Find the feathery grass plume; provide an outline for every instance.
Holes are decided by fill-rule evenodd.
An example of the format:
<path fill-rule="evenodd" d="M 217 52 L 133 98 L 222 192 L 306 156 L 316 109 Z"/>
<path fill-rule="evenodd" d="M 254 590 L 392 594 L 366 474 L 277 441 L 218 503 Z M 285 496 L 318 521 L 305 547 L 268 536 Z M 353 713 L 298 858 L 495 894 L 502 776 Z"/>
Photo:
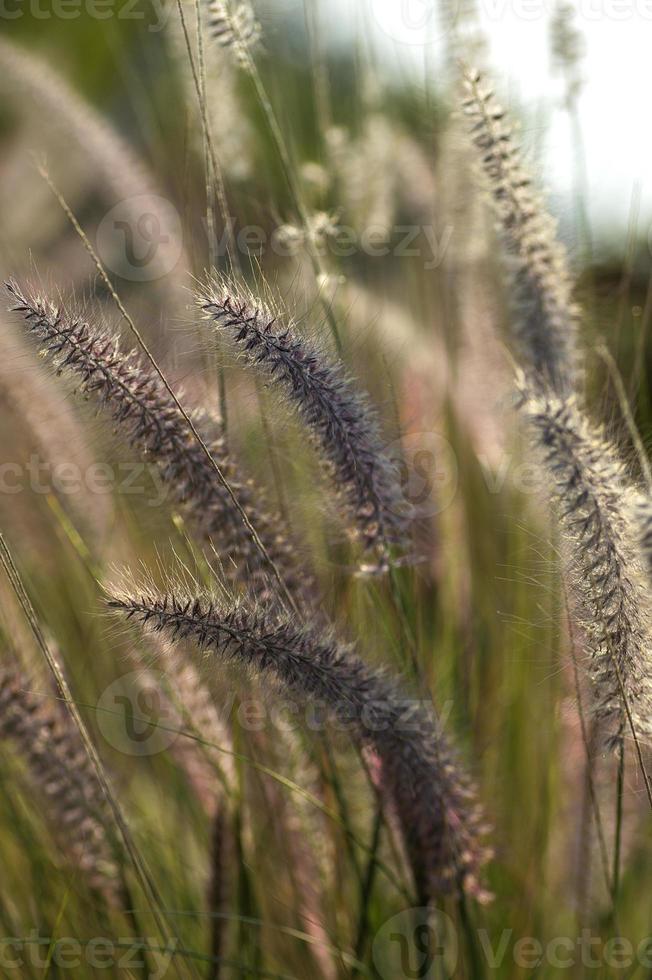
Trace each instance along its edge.
<path fill-rule="evenodd" d="M 228 58 L 208 58 L 204 64 L 206 95 L 205 109 L 211 133 L 219 135 L 219 165 L 225 177 L 230 181 L 241 182 L 252 178 L 256 134 L 255 129 L 245 110 L 239 89 L 239 74 L 238 65 Z M 167 18 L 164 33 L 171 57 L 185 86 L 188 111 L 197 112 L 197 118 L 188 135 L 189 139 L 198 141 L 198 149 L 202 149 L 202 131 L 201 108 L 198 111 L 195 85 L 182 25 L 177 17 Z"/>
<path fill-rule="evenodd" d="M 0 345 L 4 354 L 0 366 L 0 412 L 7 430 L 12 432 L 11 448 L 7 442 L 2 453 L 2 461 L 5 465 L 12 451 L 12 465 L 37 459 L 52 472 L 64 461 L 73 465 L 81 473 L 86 473 L 96 462 L 86 428 L 60 386 L 34 357 L 28 339 L 18 334 L 5 313 L 0 316 Z M 113 528 L 113 501 L 105 494 L 90 494 L 80 487 L 61 495 L 54 486 L 53 491 L 66 514 L 81 526 L 85 535 L 99 544 L 106 541 Z M 0 505 L 4 523 L 8 520 L 20 530 L 21 547 L 25 556 L 32 545 L 43 563 L 47 560 L 42 537 L 34 518 L 34 500 L 31 494 L 5 496 Z M 20 519 L 24 507 L 26 517 Z"/>
<path fill-rule="evenodd" d="M 202 739 L 202 745 L 191 739 L 183 738 L 175 740 L 169 750 L 188 774 L 198 792 L 208 803 L 209 795 L 205 792 L 208 782 L 212 784 L 212 797 L 219 789 L 219 795 L 229 798 L 236 792 L 237 778 L 233 755 L 234 747 L 230 728 L 222 717 L 207 683 L 194 661 L 191 650 L 172 643 L 160 633 L 150 637 L 157 664 L 164 671 L 170 692 L 163 692 L 167 699 L 172 699 L 171 712 L 178 722 L 172 723 L 181 730 L 186 730 Z M 201 764 L 196 761 L 199 755 Z"/>
<path fill-rule="evenodd" d="M 379 112 L 365 115 L 362 133 L 355 139 L 347 128 L 332 125 L 325 134 L 325 144 L 331 171 L 336 175 L 338 198 L 343 204 L 347 218 L 358 227 L 377 227 L 390 230 L 396 219 L 397 166 L 393 151 L 397 141 L 397 132 Z"/>
<path fill-rule="evenodd" d="M 581 623 L 589 644 L 598 718 L 603 724 L 609 746 L 616 747 L 629 731 L 627 713 L 628 709 L 637 738 L 646 739 L 652 735 L 652 607 L 636 531 L 631 519 L 626 471 L 614 447 L 608 443 L 602 431 L 587 420 L 574 399 L 563 400 L 528 384 L 522 376 L 519 385 L 522 411 L 536 435 L 558 504 L 560 524 L 563 530 L 569 578 L 576 592 Z"/>
<path fill-rule="evenodd" d="M 482 845 L 482 816 L 467 780 L 460 774 L 431 711 L 408 701 L 394 682 L 368 667 L 355 653 L 322 632 L 318 636 L 283 619 L 238 604 L 228 610 L 220 607 L 215 598 L 189 598 L 175 590 L 164 594 L 145 586 L 141 591 L 115 591 L 109 598 L 109 605 L 156 631 L 164 631 L 175 639 L 192 638 L 201 649 L 209 650 L 228 662 L 236 662 L 262 677 L 272 677 L 283 689 L 307 703 L 318 702 L 327 706 L 332 715 L 345 726 L 359 748 L 372 748 L 382 760 L 384 789 L 395 803 L 421 900 L 431 901 L 442 892 L 458 888 L 483 901 L 487 896 L 479 880 L 479 872 L 490 855 Z"/>
<path fill-rule="evenodd" d="M 226 0 L 211 0 L 208 6 L 209 26 L 211 35 L 217 40 L 219 44 L 234 51 L 239 61 L 246 65 L 250 52 L 261 39 L 261 28 L 251 5 L 247 0 L 237 3 Z"/>
<path fill-rule="evenodd" d="M 198 304 L 205 318 L 229 335 L 250 364 L 262 370 L 283 393 L 313 436 L 331 471 L 335 485 L 341 490 L 352 519 L 365 546 L 374 547 L 385 557 L 391 546 L 404 544 L 407 536 L 408 512 L 396 469 L 383 450 L 379 421 L 366 396 L 360 392 L 341 364 L 330 359 L 316 346 L 299 335 L 290 319 L 279 322 L 279 315 L 242 287 L 225 278 L 215 276 L 198 296 Z"/>
<path fill-rule="evenodd" d="M 554 10 L 550 26 L 550 38 L 553 69 L 564 77 L 566 90 L 565 95 L 566 107 L 571 108 L 580 94 L 583 83 L 581 65 L 586 48 L 584 39 L 576 24 L 577 12 L 573 5 L 563 0 L 558 0 Z"/>
<path fill-rule="evenodd" d="M 331 239 L 335 239 L 338 234 L 338 216 L 324 211 L 317 211 L 308 215 L 305 227 L 288 224 L 280 225 L 275 232 L 278 242 L 292 254 L 296 254 L 299 250 L 303 249 L 309 240 L 315 246 L 322 247 Z"/>
<path fill-rule="evenodd" d="M 169 271 L 188 267 L 187 256 L 179 263 L 182 247 L 176 230 L 172 227 L 168 210 L 160 205 L 161 196 L 158 181 L 139 156 L 117 131 L 91 106 L 82 99 L 71 85 L 47 63 L 5 38 L 0 36 L 0 89 L 14 91 L 20 102 L 20 110 L 25 111 L 26 97 L 32 102 L 41 121 L 56 128 L 57 133 L 65 132 L 75 147 L 79 147 L 92 162 L 94 174 L 99 176 L 98 188 L 105 196 L 108 189 L 111 203 L 120 202 L 126 218 L 130 218 L 134 225 L 142 218 L 143 196 L 147 194 L 147 210 L 156 215 L 160 227 L 159 246 L 151 261 L 161 267 L 160 281 L 165 285 L 169 283 Z M 175 256 L 174 264 L 169 261 L 171 255 Z"/>
<path fill-rule="evenodd" d="M 506 251 L 512 263 L 516 299 L 515 304 L 516 333 L 523 354 L 533 370 L 533 382 L 541 383 L 562 397 L 573 392 L 576 369 L 575 346 L 579 320 L 579 310 L 572 300 L 572 282 L 568 270 L 565 250 L 556 238 L 556 224 L 547 212 L 540 196 L 533 191 L 530 177 L 522 167 L 520 154 L 513 141 L 511 129 L 503 123 L 505 112 L 495 101 L 492 91 L 484 88 L 478 73 L 469 73 L 467 77 L 468 98 L 464 102 L 465 111 L 471 117 L 473 141 L 482 155 L 482 164 L 496 203 Z"/>
<path fill-rule="evenodd" d="M 78 734 L 58 702 L 32 693 L 26 679 L 13 669 L 1 668 L 0 673 L 0 739 L 11 742 L 24 759 L 35 788 L 46 800 L 52 826 L 63 852 L 74 866 L 81 869 L 90 887 L 105 897 L 111 904 L 118 905 L 123 898 L 118 870 L 104 824 L 109 821 L 105 800 Z"/>
<path fill-rule="evenodd" d="M 269 598 L 271 586 L 265 561 L 254 544 L 232 502 L 161 380 L 149 367 L 137 350 L 122 353 L 117 338 L 93 327 L 82 318 L 35 294 L 27 294 L 13 281 L 6 285 L 14 301 L 11 309 L 22 316 L 28 331 L 39 340 L 43 353 L 52 356 L 59 370 L 68 369 L 80 378 L 82 392 L 94 397 L 122 428 L 130 444 L 157 464 L 174 500 L 184 507 L 201 535 L 217 540 L 226 553 L 225 569 L 236 581 Z M 233 461 L 227 456 L 222 440 L 215 437 L 210 448 L 275 564 L 282 570 L 286 584 L 300 600 L 315 595 L 313 580 L 296 563 L 296 551 L 281 531 L 280 520 L 265 514 L 261 506 L 261 493 L 249 482 L 239 482 Z"/>
<path fill-rule="evenodd" d="M 371 111 L 364 116 L 362 133 L 356 137 L 348 130 L 339 126 L 331 126 L 325 134 L 326 148 L 331 169 L 337 181 L 337 200 L 341 202 L 345 217 L 345 223 L 360 227 L 378 227 L 390 234 L 397 222 L 408 220 L 415 223 L 436 221 L 435 205 L 438 198 L 438 186 L 434 176 L 430 154 L 410 132 L 378 111 Z"/>

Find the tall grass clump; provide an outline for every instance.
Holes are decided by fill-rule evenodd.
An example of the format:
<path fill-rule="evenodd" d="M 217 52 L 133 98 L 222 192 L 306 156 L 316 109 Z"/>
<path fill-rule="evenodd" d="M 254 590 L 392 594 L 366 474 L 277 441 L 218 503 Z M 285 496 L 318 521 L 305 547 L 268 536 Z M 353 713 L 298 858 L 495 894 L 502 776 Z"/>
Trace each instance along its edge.
<path fill-rule="evenodd" d="M 580 74 L 580 44 L 565 7 L 552 18 L 552 66 L 563 70 L 556 105 L 572 132 L 576 172 L 564 222 L 574 239 L 567 255 L 527 150 L 481 76 L 464 70 L 461 58 L 493 58 L 472 0 L 439 12 L 442 52 L 427 41 L 415 73 L 391 70 L 388 43 L 362 9 L 332 25 L 332 3 L 178 0 L 104 32 L 83 10 L 73 24 L 45 23 L 35 47 L 28 17 L 15 25 L 22 42 L 0 41 L 8 103 L 0 107 L 0 196 L 4 216 L 0 282 L 9 279 L 0 388 L 0 604 L 0 855 L 0 930 L 22 962 L 11 972 L 28 980 L 97 973 L 86 955 L 99 935 L 112 939 L 108 976 L 286 980 L 433 977 L 558 980 L 558 937 L 585 937 L 606 971 L 613 944 L 647 936 L 652 788 L 647 772 L 652 723 L 652 417 L 646 385 L 652 306 L 648 249 L 635 246 L 637 196 L 624 260 L 591 227 L 580 122 L 591 81 Z M 582 940 L 560 954 L 575 980 L 587 980 Z M 78 969 L 59 954 L 66 935 L 80 942 Z M 24 284 L 52 280 L 63 266 L 68 282 L 55 291 Z M 56 693 L 38 681 L 37 653 L 56 681 Z M 68 159 L 55 128 L 79 148 Z M 113 588 L 115 563 L 128 570 Z"/>
<path fill-rule="evenodd" d="M 28 295 L 14 282 L 6 285 L 14 301 L 11 309 L 22 316 L 27 329 L 39 342 L 44 353 L 53 358 L 59 370 L 65 369 L 80 377 L 82 392 L 92 397 L 120 426 L 130 444 L 158 467 L 173 500 L 183 505 L 201 535 L 218 539 L 223 552 L 227 574 L 263 595 L 271 591 L 267 562 L 258 550 L 224 486 L 216 479 L 212 466 L 159 376 L 152 371 L 137 350 L 122 351 L 116 337 L 91 326 L 86 320 L 59 307 L 37 294 Z M 249 511 L 266 544 L 267 554 L 285 570 L 289 582 L 300 596 L 309 594 L 314 587 L 310 575 L 297 569 L 296 552 L 283 533 L 279 519 L 267 515 L 261 507 L 261 493 L 250 483 L 239 479 L 234 463 L 226 453 L 223 440 L 209 430 L 207 437 L 223 471 L 228 473 L 242 507 Z M 201 427 L 207 420 L 197 414 L 197 424 Z"/>

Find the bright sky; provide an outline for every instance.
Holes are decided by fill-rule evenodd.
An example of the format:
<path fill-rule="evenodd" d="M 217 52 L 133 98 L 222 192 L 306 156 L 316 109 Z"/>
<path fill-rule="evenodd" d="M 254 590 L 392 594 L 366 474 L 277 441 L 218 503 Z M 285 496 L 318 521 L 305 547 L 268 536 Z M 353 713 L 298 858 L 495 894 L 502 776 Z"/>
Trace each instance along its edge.
<path fill-rule="evenodd" d="M 586 48 L 582 71 L 586 82 L 580 102 L 590 182 L 591 210 L 596 225 L 627 228 L 636 186 L 641 188 L 640 229 L 645 234 L 652 219 L 652 124 L 648 107 L 652 88 L 652 0 L 571 0 L 577 12 L 575 23 L 583 36 Z M 520 101 L 533 118 L 547 124 L 540 134 L 545 141 L 545 178 L 552 193 L 566 193 L 571 185 L 573 149 L 565 115 L 555 110 L 561 86 L 550 79 L 549 23 L 555 0 L 476 0 L 490 44 L 496 81 L 504 101 Z M 363 8 L 386 57 L 423 74 L 425 38 L 434 37 L 434 51 L 441 47 L 441 33 L 433 9 L 438 5 L 431 0 L 326 0 L 329 22 L 342 30 L 345 23 L 359 28 Z M 454 4 L 460 0 L 437 0 Z"/>

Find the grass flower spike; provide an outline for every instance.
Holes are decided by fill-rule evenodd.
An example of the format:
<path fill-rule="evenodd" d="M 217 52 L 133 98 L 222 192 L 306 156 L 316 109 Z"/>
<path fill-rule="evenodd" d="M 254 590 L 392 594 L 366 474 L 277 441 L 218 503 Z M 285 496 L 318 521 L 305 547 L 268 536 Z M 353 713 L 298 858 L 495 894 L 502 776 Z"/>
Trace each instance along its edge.
<path fill-rule="evenodd" d="M 97 400 L 120 426 L 132 446 L 156 463 L 173 499 L 183 507 L 202 535 L 215 539 L 223 550 L 225 571 L 264 597 L 269 589 L 268 571 L 244 524 L 170 395 L 160 379 L 134 350 L 123 353 L 116 338 L 93 327 L 87 322 L 37 295 L 28 295 L 14 282 L 7 287 L 14 301 L 11 309 L 22 316 L 28 331 L 38 339 L 44 353 L 54 358 L 59 369 L 67 369 L 81 378 L 82 391 Z M 314 584 L 309 576 L 296 568 L 295 550 L 285 538 L 276 519 L 267 515 L 261 508 L 261 493 L 250 483 L 239 480 L 232 460 L 226 455 L 223 442 L 213 434 L 212 449 L 244 509 L 262 537 L 269 555 L 285 572 L 287 582 L 299 596 L 314 595 Z M 203 420 L 198 414 L 196 419 L 201 428 Z"/>
<path fill-rule="evenodd" d="M 250 364 L 263 372 L 284 395 L 313 436 L 321 455 L 331 472 L 335 486 L 341 490 L 353 522 L 366 546 L 386 553 L 391 546 L 405 544 L 409 516 L 395 467 L 385 453 L 376 413 L 344 368 L 299 334 L 289 318 L 280 316 L 237 285 L 225 279 L 215 278 L 198 298 L 198 303 L 206 319 L 228 336 Z"/>
<path fill-rule="evenodd" d="M 576 345 L 579 311 L 572 299 L 572 282 L 568 271 L 565 251 L 556 238 L 556 224 L 547 213 L 540 197 L 532 190 L 531 179 L 522 166 L 519 152 L 513 140 L 511 131 L 504 122 L 505 112 L 496 102 L 491 90 L 484 88 L 478 74 L 470 74 L 467 79 L 468 93 L 465 109 L 472 121 L 473 139 L 482 156 L 482 164 L 498 208 L 498 215 L 506 250 L 513 266 L 514 303 L 517 336 L 523 354 L 533 372 L 533 376 L 562 397 L 573 390 L 576 371 Z"/>
<path fill-rule="evenodd" d="M 357 746 L 374 750 L 382 761 L 383 784 L 398 813 L 420 896 L 430 901 L 443 892 L 459 887 L 482 900 L 487 897 L 478 877 L 489 852 L 481 845 L 482 819 L 468 783 L 453 763 L 448 748 L 432 714 L 422 707 L 415 707 L 388 678 L 371 670 L 354 652 L 325 635 L 317 636 L 286 621 L 238 606 L 227 610 L 219 608 L 213 599 L 192 599 L 174 592 L 163 594 L 147 589 L 140 592 L 116 592 L 109 600 L 110 606 L 156 630 L 178 639 L 192 638 L 200 648 L 211 652 L 224 661 L 239 663 L 259 676 L 274 678 L 285 692 L 307 703 L 323 702 L 335 718 L 346 726 Z"/>
<path fill-rule="evenodd" d="M 597 715 L 604 724 L 612 746 L 628 734 L 628 711 L 637 737 L 645 740 L 652 735 L 652 607 L 637 533 L 632 521 L 629 504 L 630 492 L 624 467 L 601 431 L 587 421 L 574 400 L 563 401 L 552 394 L 538 394 L 521 381 L 522 410 L 533 430 L 552 481 L 564 537 L 569 578 L 577 596 L 580 619 L 590 646 L 592 672 L 597 700 Z"/>
<path fill-rule="evenodd" d="M 238 59 L 246 64 L 250 51 L 259 42 L 261 35 L 260 25 L 249 2 L 232 3 L 227 0 L 211 0 L 208 7 L 210 33 L 223 47 L 231 49 L 235 52 Z"/>
<path fill-rule="evenodd" d="M 31 692 L 25 678 L 7 668 L 0 670 L 0 739 L 10 742 L 26 762 L 33 785 L 46 802 L 59 844 L 73 866 L 80 868 L 91 888 L 100 893 L 112 904 L 118 904 L 121 898 L 119 873 L 105 829 L 105 822 L 109 822 L 105 800 L 78 734 L 58 702 Z"/>

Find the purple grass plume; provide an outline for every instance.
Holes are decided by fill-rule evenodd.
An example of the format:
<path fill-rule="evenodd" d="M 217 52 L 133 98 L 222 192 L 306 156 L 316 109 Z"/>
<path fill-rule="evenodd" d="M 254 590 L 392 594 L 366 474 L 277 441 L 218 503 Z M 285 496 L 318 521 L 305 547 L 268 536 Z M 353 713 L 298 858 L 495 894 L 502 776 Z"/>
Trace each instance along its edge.
<path fill-rule="evenodd" d="M 285 691 L 307 703 L 322 703 L 349 733 L 357 747 L 374 750 L 381 760 L 384 789 L 395 803 L 420 898 L 429 903 L 442 893 L 460 889 L 483 902 L 489 897 L 480 881 L 481 870 L 491 853 L 482 845 L 482 814 L 468 780 L 460 773 L 432 712 L 408 699 L 390 679 L 369 667 L 351 650 L 323 633 L 315 635 L 309 630 L 241 604 L 226 610 L 213 598 L 189 598 L 173 590 L 164 594 L 148 587 L 138 591 L 117 591 L 109 597 L 109 605 L 156 631 L 163 631 L 176 640 L 192 638 L 200 648 L 219 656 L 222 661 L 239 663 L 261 678 L 273 678 Z"/>
<path fill-rule="evenodd" d="M 263 372 L 293 407 L 314 438 L 320 455 L 330 471 L 335 485 L 341 492 L 353 524 L 366 548 L 373 548 L 386 557 L 391 547 L 406 545 L 409 511 L 400 484 L 397 469 L 385 453 L 378 418 L 365 395 L 343 366 L 298 333 L 290 318 L 274 312 L 240 285 L 226 279 L 214 277 L 198 297 L 198 304 L 205 318 L 230 338 L 249 363 Z"/>
<path fill-rule="evenodd" d="M 124 354 L 115 337 L 92 326 L 82 318 L 36 294 L 27 294 L 13 281 L 7 287 L 14 301 L 10 310 L 21 315 L 28 331 L 37 338 L 43 353 L 53 358 L 59 371 L 66 369 L 81 378 L 81 393 L 92 396 L 113 418 L 134 448 L 157 465 L 174 501 L 182 506 L 201 536 L 212 539 L 220 550 L 226 575 L 249 588 L 260 598 L 270 598 L 271 581 L 266 561 L 253 541 L 230 497 L 162 381 L 135 349 Z M 262 505 L 262 494 L 252 483 L 239 479 L 234 463 L 227 454 L 222 440 L 208 429 L 206 418 L 193 412 L 197 427 L 206 431 L 210 449 L 287 586 L 299 601 L 315 598 L 315 582 L 297 563 L 297 550 L 283 532 L 280 518 L 267 514 Z"/>
<path fill-rule="evenodd" d="M 105 898 L 111 905 L 119 906 L 124 898 L 118 868 L 106 829 L 111 820 L 105 799 L 78 733 L 69 716 L 52 697 L 39 696 L 30 690 L 27 679 L 12 669 L 0 669 L 0 740 L 11 743 L 17 755 L 24 760 L 32 785 L 46 806 L 59 846 L 71 865 L 82 872 L 90 888 Z"/>
<path fill-rule="evenodd" d="M 572 298 L 573 284 L 568 270 L 565 250 L 557 240 L 555 223 L 546 210 L 541 198 L 532 188 L 532 180 L 522 166 L 520 154 L 512 138 L 512 130 L 504 123 L 505 113 L 476 71 L 467 75 L 467 96 L 464 107 L 472 122 L 472 138 L 481 155 L 481 162 L 497 206 L 499 223 L 513 275 L 515 328 L 521 351 L 535 380 L 561 396 L 569 395 L 575 387 L 577 370 L 576 343 L 580 314 Z"/>
<path fill-rule="evenodd" d="M 634 730 L 636 737 L 647 741 L 652 734 L 652 606 L 638 530 L 632 520 L 630 501 L 632 492 L 623 463 L 603 432 L 586 419 L 574 399 L 563 400 L 535 389 L 520 378 L 521 408 L 537 440 L 557 503 L 567 570 L 590 653 L 590 669 L 594 684 L 597 717 L 603 725 L 608 745 L 615 747 Z"/>

